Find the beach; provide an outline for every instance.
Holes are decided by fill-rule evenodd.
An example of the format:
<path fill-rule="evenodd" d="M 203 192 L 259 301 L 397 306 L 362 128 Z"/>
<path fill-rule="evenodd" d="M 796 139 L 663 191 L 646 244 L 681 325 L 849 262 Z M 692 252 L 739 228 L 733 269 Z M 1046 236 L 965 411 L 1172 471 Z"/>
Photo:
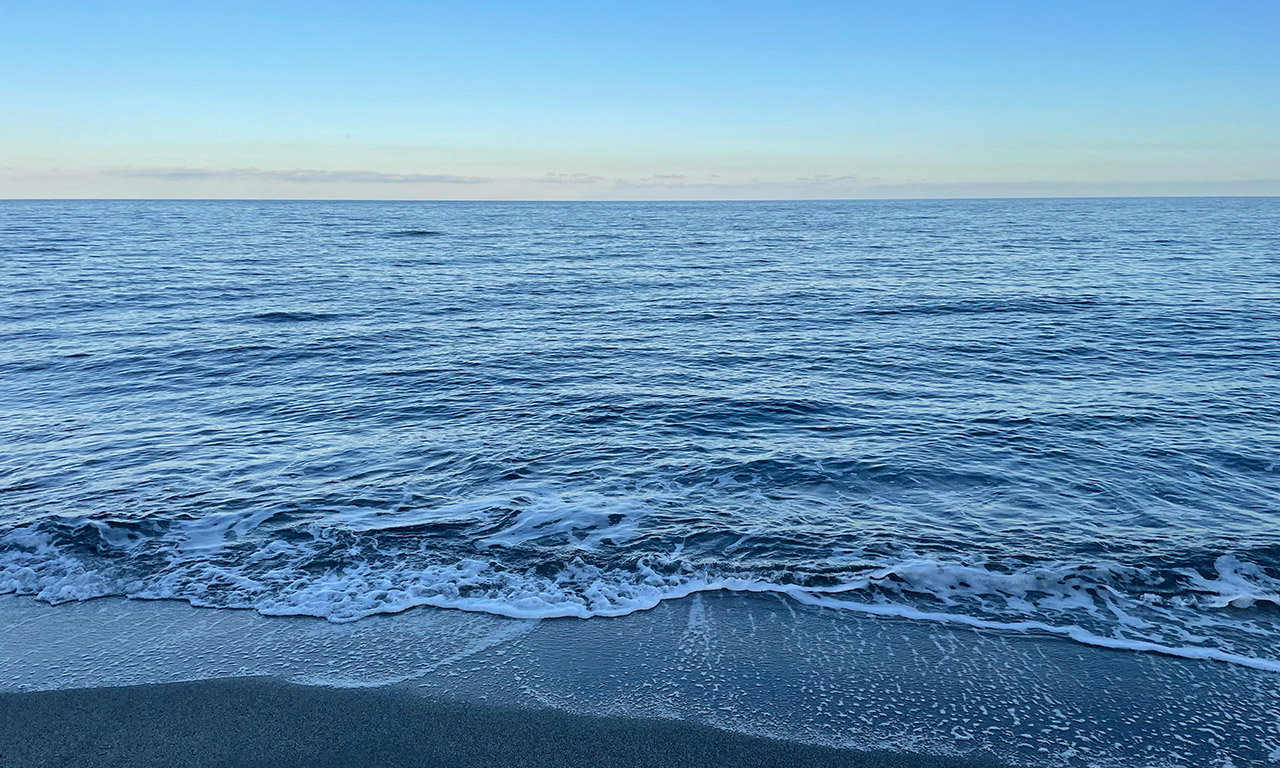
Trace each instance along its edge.
<path fill-rule="evenodd" d="M 0 766 L 75 765 L 632 765 L 1073 766 L 1106 764 L 1122 756 L 1143 765 L 1208 765 L 1228 754 L 1239 764 L 1267 765 L 1280 748 L 1280 695 L 1273 673 L 1233 664 L 1095 647 L 1041 633 L 1014 633 L 837 611 L 764 595 L 709 594 L 616 619 L 519 620 L 468 612 L 422 609 L 343 624 L 238 611 L 200 609 L 175 601 L 98 600 L 52 607 L 26 598 L 0 597 L 0 618 L 10 630 L 0 661 Z"/>
<path fill-rule="evenodd" d="M 294 685 L 262 679 L 227 680 L 0 695 L 0 766 L 191 766 L 429 766 L 464 768 L 519 766 L 533 768 L 638 768 L 642 766 L 785 766 L 867 768 L 996 768 L 994 761 L 841 750 L 742 735 L 679 721 L 574 715 L 548 710 L 532 710 L 434 701 L 396 689 L 348 689 Z"/>

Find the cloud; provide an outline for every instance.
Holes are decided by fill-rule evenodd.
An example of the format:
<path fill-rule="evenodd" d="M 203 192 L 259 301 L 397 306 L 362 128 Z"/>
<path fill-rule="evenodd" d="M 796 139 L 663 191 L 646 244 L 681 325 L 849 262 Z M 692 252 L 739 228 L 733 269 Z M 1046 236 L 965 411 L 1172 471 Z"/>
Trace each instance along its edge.
<path fill-rule="evenodd" d="M 653 187 L 662 188 L 757 188 L 846 184 L 855 181 L 857 177 L 821 175 L 798 178 L 788 181 L 768 181 L 732 182 L 714 174 L 699 182 L 683 174 L 655 174 L 639 178 L 614 178 L 583 172 L 564 173 L 549 172 L 543 176 L 529 178 L 464 176 L 448 174 L 395 173 L 367 170 L 278 169 L 242 168 L 223 169 L 191 167 L 123 167 L 100 171 L 99 176 L 181 182 L 216 181 L 264 181 L 311 185 L 374 184 L 401 185 L 420 184 L 471 185 L 496 184 L 521 184 L 606 185 L 617 188 Z"/>
<path fill-rule="evenodd" d="M 1038 181 L 939 183 L 922 182 L 875 185 L 865 188 L 861 194 L 865 197 L 908 198 L 985 198 L 1062 197 L 1158 197 L 1183 196 L 1280 196 L 1280 179 L 1254 179 L 1250 180 L 1218 181 L 1098 182 L 1092 181 Z"/>
<path fill-rule="evenodd" d="M 102 171 L 105 176 L 183 181 L 218 180 L 252 180 L 275 181 L 309 184 L 372 183 L 377 184 L 482 184 L 492 182 L 491 178 L 437 174 L 411 173 L 389 173 L 366 170 L 327 170 L 305 169 L 268 170 L 253 168 L 221 169 L 176 167 L 178 168 L 121 168 Z"/>
<path fill-rule="evenodd" d="M 617 187 L 657 187 L 691 189 L 746 189 L 765 190 L 769 189 L 782 190 L 798 188 L 814 189 L 818 188 L 835 187 L 848 188 L 860 181 L 859 177 L 850 175 L 835 176 L 824 174 L 805 177 L 797 177 L 790 180 L 773 180 L 751 179 L 747 181 L 726 181 L 718 174 L 708 175 L 705 181 L 695 181 L 684 175 L 676 174 L 656 174 L 635 179 L 618 179 L 614 182 Z"/>
<path fill-rule="evenodd" d="M 818 174 L 806 177 L 797 177 L 790 183 L 797 184 L 841 184 L 861 181 L 860 177 L 852 175 L 833 176 L 828 174 Z"/>
<path fill-rule="evenodd" d="M 622 200 L 916 198 L 1113 197 L 1220 196 L 1280 196 L 1280 179 L 1151 181 L 1110 182 L 1070 180 L 940 182 L 928 180 L 825 174 L 737 178 L 715 174 L 686 176 L 675 172 L 642 176 L 604 176 L 586 172 L 551 172 L 539 177 L 404 173 L 358 170 L 164 167 L 124 167 L 82 172 L 53 168 L 36 171 L 4 166 L 0 168 L 0 197 L 152 197 L 225 195 L 248 198 L 285 195 L 298 198 L 439 199 L 597 199 Z"/>
<path fill-rule="evenodd" d="M 800 186 L 845 185 L 856 180 L 853 176 L 820 175 L 784 181 L 764 181 L 753 179 L 748 182 L 727 181 L 715 173 L 703 181 L 695 180 L 683 174 L 655 174 L 639 178 L 616 178 L 581 172 L 566 173 L 551 172 L 539 177 L 490 177 L 419 173 L 391 173 L 369 170 L 350 170 L 166 167 L 120 167 L 101 171 L 98 176 L 179 182 L 222 181 L 226 182 L 253 181 L 308 185 L 374 184 L 397 185 L 461 185 L 510 184 L 597 185 L 618 188 L 663 188 L 689 190 L 788 188 Z"/>
<path fill-rule="evenodd" d="M 605 178 L 600 176 L 583 173 L 554 173 L 550 172 L 543 176 L 527 180 L 540 183 L 593 184 L 605 180 Z"/>

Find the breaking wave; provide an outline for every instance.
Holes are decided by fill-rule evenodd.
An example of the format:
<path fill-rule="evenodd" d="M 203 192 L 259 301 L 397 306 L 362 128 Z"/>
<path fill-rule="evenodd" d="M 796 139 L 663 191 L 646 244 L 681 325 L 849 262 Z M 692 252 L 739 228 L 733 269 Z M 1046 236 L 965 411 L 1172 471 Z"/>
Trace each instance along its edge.
<path fill-rule="evenodd" d="M 841 551 L 809 568 L 770 568 L 751 571 L 725 564 L 692 566 L 678 545 L 667 553 L 611 563 L 598 552 L 637 536 L 636 524 L 619 505 L 597 497 L 576 506 L 545 500 L 518 515 L 506 529 L 473 542 L 473 556 L 446 561 L 425 549 L 391 551 L 347 532 L 310 525 L 256 547 L 235 543 L 269 516 L 213 516 L 171 528 L 159 541 L 94 520 L 58 527 L 25 526 L 0 536 L 0 593 L 28 595 L 53 604 L 108 596 L 183 600 L 200 607 L 246 609 L 273 616 L 312 616 L 340 623 L 427 606 L 531 619 L 617 617 L 653 608 L 663 601 L 713 591 L 776 593 L 809 605 L 903 619 L 960 624 L 988 630 L 1047 633 L 1090 645 L 1225 662 L 1280 672 L 1274 649 L 1280 641 L 1280 580 L 1253 562 L 1224 553 L 1207 569 L 1138 567 L 1113 562 L 1029 564 L 1010 560 L 946 560 L 910 554 L 888 558 L 867 552 Z M 522 568 L 491 554 L 541 537 L 574 534 L 579 555 L 559 565 L 541 563 Z M 460 504 L 447 514 L 466 512 Z"/>

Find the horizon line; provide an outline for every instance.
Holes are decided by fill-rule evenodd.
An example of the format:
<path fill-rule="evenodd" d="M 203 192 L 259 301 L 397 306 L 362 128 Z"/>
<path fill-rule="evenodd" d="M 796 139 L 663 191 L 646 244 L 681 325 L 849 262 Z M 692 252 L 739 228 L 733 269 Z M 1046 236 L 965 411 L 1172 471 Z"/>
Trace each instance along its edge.
<path fill-rule="evenodd" d="M 1280 194 L 1245 194 L 1228 195 L 1169 194 L 1165 195 L 1049 195 L 932 197 L 918 196 L 886 197 L 780 198 L 689 198 L 587 199 L 575 198 L 553 199 L 512 198 L 508 199 L 473 198 L 379 198 L 367 197 L 301 198 L 279 197 L 0 197 L 0 202 L 385 202 L 412 203 L 583 203 L 587 204 L 668 203 L 746 203 L 769 202 L 858 202 L 983 200 L 988 201 L 1037 200 L 1127 200 L 1158 199 L 1280 199 Z"/>

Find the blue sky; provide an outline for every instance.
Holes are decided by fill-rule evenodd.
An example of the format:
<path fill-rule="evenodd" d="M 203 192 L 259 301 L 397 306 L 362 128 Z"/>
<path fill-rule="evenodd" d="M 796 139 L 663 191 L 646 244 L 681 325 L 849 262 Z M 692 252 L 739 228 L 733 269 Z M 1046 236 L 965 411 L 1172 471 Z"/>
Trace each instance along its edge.
<path fill-rule="evenodd" d="M 283 2 L 271 3 L 13 3 L 0 26 L 0 197 L 212 197 L 538 199 L 758 198 L 1280 193 L 1280 2 L 1023 2 L 560 3 Z"/>

